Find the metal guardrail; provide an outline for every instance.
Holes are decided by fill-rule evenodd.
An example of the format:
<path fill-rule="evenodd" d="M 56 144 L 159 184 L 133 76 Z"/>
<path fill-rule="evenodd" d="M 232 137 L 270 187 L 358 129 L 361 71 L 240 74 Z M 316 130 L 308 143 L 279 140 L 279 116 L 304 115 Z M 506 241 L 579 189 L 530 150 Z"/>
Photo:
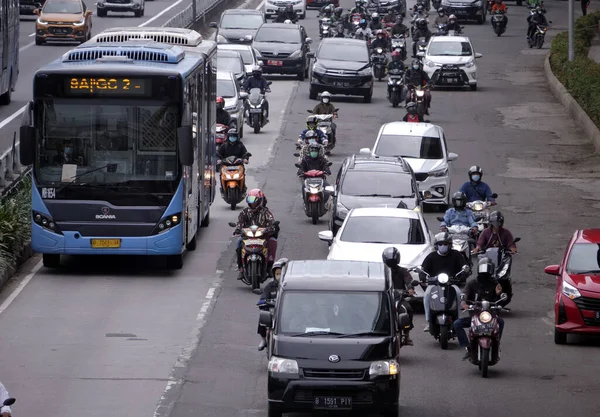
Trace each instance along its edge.
<path fill-rule="evenodd" d="M 25 167 L 20 164 L 20 142 L 17 138 L 18 134 L 15 130 L 14 134 L 12 146 L 0 155 L 0 201 L 9 195 L 13 189 L 19 185 L 21 181 L 29 176 L 31 172 L 31 166 Z M 192 0 L 190 5 L 166 22 L 162 27 L 173 27 L 186 28 L 191 26 L 201 19 L 215 7 L 226 0 Z"/>

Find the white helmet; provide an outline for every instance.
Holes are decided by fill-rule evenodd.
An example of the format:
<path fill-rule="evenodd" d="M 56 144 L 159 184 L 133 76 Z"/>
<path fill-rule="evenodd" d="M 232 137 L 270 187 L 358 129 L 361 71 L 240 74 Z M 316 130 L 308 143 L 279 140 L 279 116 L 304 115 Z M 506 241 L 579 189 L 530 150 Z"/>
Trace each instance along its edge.
<path fill-rule="evenodd" d="M 284 21 L 284 24 L 292 24 L 292 21 L 289 19 L 288 19 Z"/>
<path fill-rule="evenodd" d="M 374 19 L 379 17 L 379 14 L 377 12 L 373 12 L 375 13 L 372 13 L 371 17 Z"/>
<path fill-rule="evenodd" d="M 449 16 L 449 20 L 457 20 L 456 16 L 453 14 L 452 14 Z"/>

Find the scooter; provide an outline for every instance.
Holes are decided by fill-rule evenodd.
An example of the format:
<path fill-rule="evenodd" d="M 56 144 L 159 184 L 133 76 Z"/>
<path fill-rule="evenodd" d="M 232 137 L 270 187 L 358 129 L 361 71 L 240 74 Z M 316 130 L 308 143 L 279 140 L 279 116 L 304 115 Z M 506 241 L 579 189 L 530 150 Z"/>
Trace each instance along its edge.
<path fill-rule="evenodd" d="M 503 308 L 511 302 L 513 294 L 511 274 L 512 264 L 512 259 L 513 255 L 507 249 L 495 247 L 486 249 L 485 252 L 478 252 L 479 260 L 483 257 L 489 258 L 494 264 L 496 268 L 495 274 L 495 278 L 501 286 L 503 293 L 505 293 L 507 297 L 500 304 Z M 519 242 L 522 238 L 516 237 L 513 243 Z M 507 309 L 505 310 L 509 311 L 511 310 Z"/>
<path fill-rule="evenodd" d="M 492 25 L 494 31 L 497 35 L 499 37 L 505 32 L 506 28 L 506 18 L 505 14 L 499 11 L 498 11 L 493 14 L 491 19 Z"/>
<path fill-rule="evenodd" d="M 262 316 L 264 312 L 268 314 L 272 325 L 272 318 L 274 317 L 274 313 L 276 301 L 275 299 L 269 299 L 265 300 L 259 300 L 265 302 L 256 304 L 257 308 L 261 311 L 260 315 Z M 269 357 L 269 350 L 271 331 L 272 326 L 268 327 L 269 326 L 262 326 L 266 328 L 266 336 L 265 338 L 267 341 L 266 349 L 265 349 L 267 357 Z M 263 320 L 259 320 L 259 324 L 260 322 Z"/>
<path fill-rule="evenodd" d="M 222 196 L 225 202 L 231 206 L 231 210 L 235 210 L 237 204 L 244 200 L 246 194 L 245 173 L 245 169 L 244 165 L 248 163 L 247 159 L 252 155 L 248 154 L 245 159 L 239 158 L 232 156 L 226 158 L 222 161 L 217 161 L 217 165 L 221 165 L 220 173 L 221 183 L 223 191 Z"/>
<path fill-rule="evenodd" d="M 259 88 L 251 88 L 246 103 L 246 123 L 254 129 L 254 133 L 258 134 L 262 128 L 266 123 L 266 113 L 264 108 L 265 102 L 265 96 Z M 273 81 L 268 81 L 267 86 L 271 85 Z M 267 88 L 266 93 L 271 91 Z"/>
<path fill-rule="evenodd" d="M 468 202 L 466 206 L 471 210 L 472 210 L 476 221 L 477 221 L 479 233 L 489 226 L 489 219 L 491 203 L 486 201 L 481 200 L 477 200 L 472 202 Z M 490 196 L 495 199 L 498 198 L 498 194 L 495 193 Z"/>
<path fill-rule="evenodd" d="M 304 181 L 303 182 L 302 194 L 304 205 L 305 214 L 312 219 L 312 224 L 317 224 L 319 220 L 327 211 L 325 204 L 325 192 L 324 181 L 326 175 L 325 172 L 317 170 L 309 170 L 303 174 Z M 332 162 L 328 162 L 328 166 L 332 166 Z M 300 167 L 300 164 L 296 163 L 295 166 Z M 301 156 L 298 152 L 295 156 Z"/>
<path fill-rule="evenodd" d="M 321 130 L 327 137 L 328 142 L 326 148 L 326 152 L 328 155 L 335 146 L 336 142 L 336 137 L 333 132 L 333 119 L 338 117 L 338 113 L 339 109 L 337 107 L 333 114 L 315 114 L 318 121 L 317 129 Z M 308 113 L 314 114 L 313 111 L 311 110 L 307 110 Z"/>
<path fill-rule="evenodd" d="M 468 310 L 471 315 L 471 325 L 469 329 L 470 348 L 471 356 L 469 359 L 471 363 L 478 366 L 481 371 L 483 379 L 488 377 L 488 367 L 493 366 L 498 363 L 498 359 L 500 338 L 500 327 L 497 319 L 500 311 L 507 311 L 500 304 L 506 299 L 507 295 L 503 293 L 498 301 L 494 303 L 487 301 L 467 301 L 467 303 L 472 303 Z"/>
<path fill-rule="evenodd" d="M 223 144 L 226 140 L 227 133 L 229 128 L 227 125 L 221 124 L 216 124 L 215 142 L 217 146 Z"/>
<path fill-rule="evenodd" d="M 331 32 L 332 26 L 331 28 L 332 19 L 327 17 L 324 17 L 320 19 L 320 37 L 321 39 L 325 38 L 330 37 L 332 36 Z"/>
<path fill-rule="evenodd" d="M 405 307 L 403 306 L 402 301 L 406 300 L 410 302 L 411 298 L 406 290 L 401 291 L 395 290 L 395 301 L 396 309 L 398 316 L 398 321 L 402 334 L 400 346 L 401 347 L 405 345 L 408 346 L 412 346 L 414 343 L 409 343 L 410 337 L 409 338 L 410 332 L 412 328 L 409 314 Z M 411 285 L 415 287 L 419 285 L 418 281 L 414 280 Z"/>
<path fill-rule="evenodd" d="M 461 253 L 464 257 L 466 262 L 472 267 L 471 253 L 475 246 L 476 240 L 472 236 L 472 228 L 462 225 L 454 225 L 445 228 L 452 237 L 452 249 L 453 249 Z M 442 222 L 444 218 L 442 217 L 437 217 L 437 220 Z"/>
<path fill-rule="evenodd" d="M 403 102 L 406 98 L 407 90 L 404 84 L 404 73 L 396 74 L 388 73 L 388 99 L 394 108 L 398 107 L 399 103 Z"/>
<path fill-rule="evenodd" d="M 392 52 L 396 51 L 400 52 L 402 61 L 406 60 L 407 56 L 406 43 L 406 37 L 402 35 L 398 34 L 396 34 L 391 37 L 391 50 Z"/>
<path fill-rule="evenodd" d="M 371 56 L 371 60 L 373 69 L 373 74 L 376 79 L 380 82 L 385 77 L 386 65 L 387 58 L 382 48 L 376 48 L 373 52 Z"/>

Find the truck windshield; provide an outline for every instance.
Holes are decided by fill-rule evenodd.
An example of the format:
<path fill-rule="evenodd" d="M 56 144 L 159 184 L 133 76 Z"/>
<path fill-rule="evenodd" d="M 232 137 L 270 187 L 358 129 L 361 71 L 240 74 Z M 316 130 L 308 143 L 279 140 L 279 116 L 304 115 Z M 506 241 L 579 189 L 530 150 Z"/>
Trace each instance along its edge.
<path fill-rule="evenodd" d="M 77 175 L 76 183 L 107 185 L 115 185 L 134 182 L 145 182 L 172 181 L 178 179 L 179 171 L 176 143 L 176 134 L 178 123 L 178 106 L 152 101 L 141 104 L 136 100 L 81 100 L 57 99 L 38 102 L 38 155 L 36 167 L 36 178 L 39 183 L 57 185 L 71 182 L 73 177 Z M 101 168 L 111 164 L 111 168 Z"/>

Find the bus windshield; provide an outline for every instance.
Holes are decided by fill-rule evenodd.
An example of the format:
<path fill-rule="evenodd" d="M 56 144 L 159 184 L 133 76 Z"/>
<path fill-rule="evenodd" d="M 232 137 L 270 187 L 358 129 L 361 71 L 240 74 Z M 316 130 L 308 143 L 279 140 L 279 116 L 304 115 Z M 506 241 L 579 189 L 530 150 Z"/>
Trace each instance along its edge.
<path fill-rule="evenodd" d="M 38 101 L 38 157 L 36 165 L 36 179 L 41 183 L 58 185 L 71 182 L 76 174 L 75 183 L 106 185 L 115 185 L 131 182 L 147 183 L 150 189 L 153 182 L 177 180 L 180 174 L 176 145 L 176 134 L 178 123 L 178 109 L 175 105 L 151 101 L 141 103 L 137 100 L 100 100 L 57 99 Z"/>

